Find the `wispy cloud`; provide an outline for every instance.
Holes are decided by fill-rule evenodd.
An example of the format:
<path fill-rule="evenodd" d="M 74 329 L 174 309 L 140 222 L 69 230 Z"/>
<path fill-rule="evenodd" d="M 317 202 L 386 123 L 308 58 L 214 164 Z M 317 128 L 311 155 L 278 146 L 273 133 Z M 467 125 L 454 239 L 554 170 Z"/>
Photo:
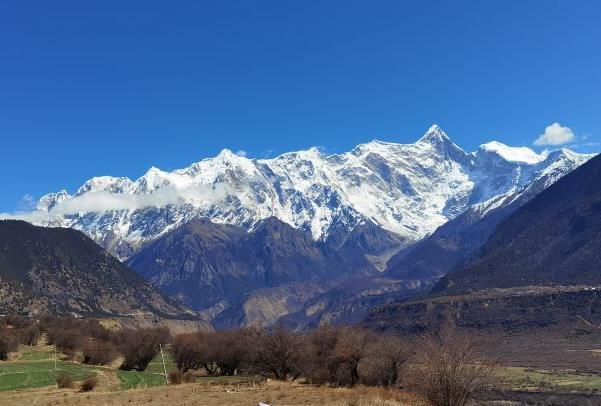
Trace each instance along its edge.
<path fill-rule="evenodd" d="M 19 210 L 15 213 L 0 213 L 0 219 L 19 219 L 34 222 L 43 222 L 59 216 L 66 216 L 81 213 L 95 213 L 111 211 L 134 210 L 150 207 L 162 207 L 187 202 L 193 202 L 203 204 L 210 204 L 224 199 L 232 193 L 227 185 L 223 183 L 218 183 L 213 185 L 195 185 L 184 188 L 175 188 L 171 187 L 160 189 L 152 193 L 135 195 L 131 194 L 103 192 L 90 192 L 59 202 L 48 211 L 32 210 L 35 206 L 35 202 L 27 206 L 27 210 Z M 26 202 L 30 203 L 29 196 Z"/>
<path fill-rule="evenodd" d="M 238 150 L 235 154 L 238 156 L 242 157 L 246 157 L 247 155 L 247 151 L 243 150 Z"/>
<path fill-rule="evenodd" d="M 28 212 L 34 210 L 36 207 L 37 202 L 35 198 L 30 194 L 26 193 L 17 204 L 17 212 Z"/>
<path fill-rule="evenodd" d="M 261 157 L 264 159 L 272 158 L 275 154 L 275 150 L 271 149 L 267 149 L 261 153 Z"/>
<path fill-rule="evenodd" d="M 568 145 L 568 148 L 575 149 L 585 148 L 596 147 L 601 146 L 601 142 L 585 142 L 583 143 L 577 143 Z"/>

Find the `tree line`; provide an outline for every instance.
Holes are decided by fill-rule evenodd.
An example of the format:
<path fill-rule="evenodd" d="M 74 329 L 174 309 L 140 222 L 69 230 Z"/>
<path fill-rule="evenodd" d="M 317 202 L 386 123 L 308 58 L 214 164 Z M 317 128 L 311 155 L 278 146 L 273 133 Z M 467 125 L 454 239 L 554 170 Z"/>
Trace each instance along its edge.
<path fill-rule="evenodd" d="M 143 371 L 158 353 L 160 344 L 168 345 L 178 369 L 169 373 L 170 383 L 193 382 L 197 375 L 221 376 L 242 375 L 259 375 L 278 380 L 302 379 L 309 384 L 352 387 L 359 384 L 402 388 L 420 393 L 434 405 L 463 405 L 477 391 L 487 389 L 492 383 L 493 364 L 479 359 L 476 340 L 447 325 L 437 333 L 410 340 L 396 335 L 379 333 L 356 327 L 321 327 L 309 332 L 295 332 L 280 326 L 272 328 L 243 328 L 224 331 L 201 331 L 172 336 L 167 329 L 158 327 L 112 331 L 105 328 L 97 321 L 64 316 L 44 316 L 37 322 L 13 316 L 0 319 L 0 359 L 6 359 L 8 352 L 15 351 L 18 344 L 35 345 L 44 332 L 48 344 L 52 344 L 67 358 L 77 358 L 84 363 L 98 365 L 110 364 L 122 356 L 121 369 Z"/>

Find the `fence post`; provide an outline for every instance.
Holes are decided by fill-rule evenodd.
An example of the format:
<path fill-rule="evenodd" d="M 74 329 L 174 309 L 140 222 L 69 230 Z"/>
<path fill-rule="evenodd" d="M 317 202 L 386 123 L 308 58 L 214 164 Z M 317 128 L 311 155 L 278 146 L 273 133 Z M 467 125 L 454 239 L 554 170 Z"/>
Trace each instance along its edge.
<path fill-rule="evenodd" d="M 160 343 L 159 345 L 160 351 L 163 365 L 164 371 L 165 380 L 166 384 L 169 384 L 168 377 L 167 373 L 166 368 L 163 351 L 162 349 L 162 345 Z"/>

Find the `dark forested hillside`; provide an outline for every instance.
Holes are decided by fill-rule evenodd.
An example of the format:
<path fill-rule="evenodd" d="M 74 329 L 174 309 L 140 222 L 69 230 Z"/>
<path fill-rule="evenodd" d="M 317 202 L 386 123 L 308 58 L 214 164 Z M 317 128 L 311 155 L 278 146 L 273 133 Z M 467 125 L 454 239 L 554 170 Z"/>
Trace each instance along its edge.
<path fill-rule="evenodd" d="M 140 276 L 120 262 L 82 233 L 72 229 L 36 227 L 24 221 L 0 221 L 0 312 L 45 311 L 72 312 L 88 315 L 125 315 L 135 313 L 151 313 L 165 317 L 191 317 L 192 313 L 172 300 L 166 298 Z"/>

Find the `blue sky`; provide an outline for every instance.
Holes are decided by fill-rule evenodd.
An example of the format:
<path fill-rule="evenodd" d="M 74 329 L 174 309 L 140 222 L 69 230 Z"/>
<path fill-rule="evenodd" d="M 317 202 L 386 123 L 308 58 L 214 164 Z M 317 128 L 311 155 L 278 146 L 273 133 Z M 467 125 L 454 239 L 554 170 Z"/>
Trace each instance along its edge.
<path fill-rule="evenodd" d="M 246 151 L 249 157 L 261 157 L 317 145 L 329 152 L 341 152 L 373 139 L 397 142 L 413 142 L 435 121 L 460 145 L 469 151 L 492 138 L 514 146 L 529 145 L 555 121 L 572 129 L 574 149 L 584 152 L 601 150 L 595 143 L 601 141 L 601 23 L 601 2 L 595 1 L 225 1 L 56 1 L 12 1 L 0 3 L 0 138 L 2 147 L 0 213 L 17 209 L 24 194 L 35 196 L 65 188 L 72 192 L 85 180 L 96 175 L 140 177 L 152 164 L 168 171 L 216 154 L 221 148 Z"/>

